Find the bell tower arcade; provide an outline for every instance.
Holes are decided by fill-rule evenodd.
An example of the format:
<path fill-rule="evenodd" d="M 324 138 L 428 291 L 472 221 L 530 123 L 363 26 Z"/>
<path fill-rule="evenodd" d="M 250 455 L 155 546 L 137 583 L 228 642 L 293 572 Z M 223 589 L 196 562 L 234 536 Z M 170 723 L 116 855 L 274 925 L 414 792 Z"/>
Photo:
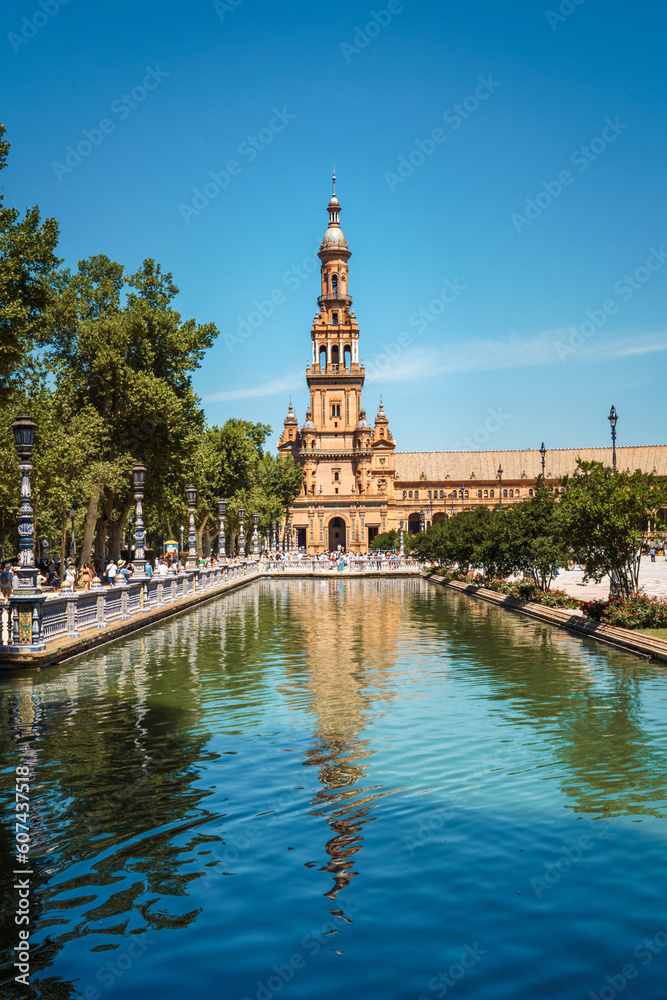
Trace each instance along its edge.
<path fill-rule="evenodd" d="M 333 178 L 333 194 L 328 206 L 329 226 L 324 235 L 318 255 L 321 261 L 321 293 L 318 299 L 319 312 L 311 328 L 312 358 L 307 367 L 306 378 L 310 393 L 311 417 L 319 434 L 327 438 L 319 443 L 322 448 L 353 446 L 351 437 L 359 419 L 364 373 L 359 361 L 359 330 L 349 291 L 349 276 L 348 263 L 351 253 L 340 225 L 341 207 L 335 192 L 335 172 Z"/>

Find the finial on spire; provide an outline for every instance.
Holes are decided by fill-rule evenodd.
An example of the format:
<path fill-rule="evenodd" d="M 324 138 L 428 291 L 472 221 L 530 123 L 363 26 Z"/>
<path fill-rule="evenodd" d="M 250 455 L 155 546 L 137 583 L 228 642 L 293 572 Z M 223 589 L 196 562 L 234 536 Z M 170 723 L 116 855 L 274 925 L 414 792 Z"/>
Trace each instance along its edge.
<path fill-rule="evenodd" d="M 336 192 L 335 188 L 336 186 L 336 176 L 335 165 L 335 161 L 334 159 L 333 172 L 333 196 L 335 196 Z"/>

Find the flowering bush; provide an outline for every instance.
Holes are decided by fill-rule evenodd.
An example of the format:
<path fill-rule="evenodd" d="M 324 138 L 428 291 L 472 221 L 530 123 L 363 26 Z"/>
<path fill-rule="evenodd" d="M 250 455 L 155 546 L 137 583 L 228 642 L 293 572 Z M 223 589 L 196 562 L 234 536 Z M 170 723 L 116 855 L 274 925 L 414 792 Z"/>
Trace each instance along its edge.
<path fill-rule="evenodd" d="M 568 595 L 565 591 L 556 589 L 548 591 L 544 593 L 540 593 L 540 598 L 538 602 L 547 607 L 571 609 L 578 609 L 582 606 L 580 601 Z"/>
<path fill-rule="evenodd" d="M 641 593 L 628 598 L 612 596 L 609 601 L 603 606 L 598 620 L 605 624 L 629 629 L 650 628 L 667 628 L 667 600 Z M 585 610 L 590 616 L 595 617 Z"/>

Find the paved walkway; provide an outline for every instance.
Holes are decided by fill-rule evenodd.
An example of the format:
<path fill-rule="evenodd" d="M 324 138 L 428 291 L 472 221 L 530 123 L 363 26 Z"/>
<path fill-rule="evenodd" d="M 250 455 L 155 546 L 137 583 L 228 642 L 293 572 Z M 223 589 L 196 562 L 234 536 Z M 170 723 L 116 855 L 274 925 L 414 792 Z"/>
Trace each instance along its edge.
<path fill-rule="evenodd" d="M 579 569 L 569 571 L 561 569 L 552 584 L 553 588 L 561 589 L 577 599 L 586 601 L 590 600 L 607 599 L 609 592 L 609 578 L 605 577 L 600 584 L 592 583 L 582 584 L 583 572 Z M 655 596 L 667 597 L 667 561 L 661 556 L 656 556 L 656 562 L 652 564 L 648 555 L 642 557 L 640 568 L 640 587 L 644 589 L 648 595 Z"/>

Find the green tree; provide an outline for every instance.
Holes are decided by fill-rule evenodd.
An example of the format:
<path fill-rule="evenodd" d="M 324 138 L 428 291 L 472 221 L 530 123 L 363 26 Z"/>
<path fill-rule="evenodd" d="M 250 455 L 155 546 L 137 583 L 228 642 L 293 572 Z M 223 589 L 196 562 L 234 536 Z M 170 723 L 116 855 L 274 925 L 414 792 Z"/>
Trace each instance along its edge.
<path fill-rule="evenodd" d="M 369 548 L 374 551 L 399 551 L 400 547 L 400 534 L 397 530 L 393 529 L 388 532 L 378 534 L 371 542 Z"/>
<path fill-rule="evenodd" d="M 129 473 L 135 460 L 142 460 L 147 468 L 145 505 L 168 510 L 175 491 L 182 492 L 190 475 L 192 460 L 204 428 L 204 416 L 192 387 L 192 375 L 218 332 L 213 324 L 197 325 L 194 320 L 183 321 L 172 305 L 178 290 L 169 274 L 164 274 L 154 260 L 145 260 L 138 273 L 125 277 L 122 266 L 101 254 L 80 262 L 76 273 L 61 272 L 57 296 L 49 312 L 50 325 L 45 354 L 61 395 L 72 412 L 90 407 L 103 421 L 107 432 L 98 467 L 100 475 L 90 486 L 81 549 L 86 559 L 95 536 L 95 555 L 102 558 L 107 537 L 111 554 L 117 558 L 126 517 L 133 504 Z"/>
<path fill-rule="evenodd" d="M 474 513 L 486 510 L 487 515 L 478 516 L 473 522 L 471 534 L 477 537 L 471 556 L 471 561 L 473 565 L 482 567 L 485 578 L 505 578 L 517 569 L 521 559 L 521 551 L 516 531 L 516 518 L 512 517 L 510 509 L 498 506 L 493 509 L 479 508 Z"/>
<path fill-rule="evenodd" d="M 479 548 L 484 541 L 489 529 L 489 524 L 493 516 L 492 511 L 485 506 L 481 506 L 457 513 L 446 520 L 438 521 L 425 532 L 412 537 L 413 546 L 420 558 L 432 560 L 443 565 L 456 563 L 461 571 L 465 573 L 482 554 Z"/>
<path fill-rule="evenodd" d="M 20 372 L 28 361 L 30 351 L 44 331 L 45 310 L 52 294 L 51 280 L 55 269 L 61 262 L 55 255 L 58 238 L 58 224 L 51 218 L 41 221 L 38 207 L 28 208 L 22 218 L 18 209 L 4 206 L 4 196 L 0 193 L 0 405 L 6 404 L 16 392 Z M 4 138 L 5 128 L 0 124 L 0 171 L 6 166 L 9 144 Z"/>
<path fill-rule="evenodd" d="M 586 580 L 598 582 L 606 575 L 610 575 L 612 591 L 626 597 L 637 593 L 641 552 L 641 534 L 653 509 L 659 508 L 667 503 L 667 489 L 652 476 L 638 470 L 631 474 L 617 472 L 597 462 L 586 462 L 579 460 L 576 472 L 570 477 L 564 477 L 560 482 L 566 488 L 558 503 L 564 538 L 574 559 L 582 561 Z"/>
<path fill-rule="evenodd" d="M 568 558 L 568 551 L 563 538 L 563 525 L 559 513 L 559 500 L 553 490 L 546 487 L 540 475 L 534 497 L 512 506 L 509 510 L 517 567 L 530 574 L 533 581 L 542 591 L 548 591 L 558 567 L 564 565 Z"/>

